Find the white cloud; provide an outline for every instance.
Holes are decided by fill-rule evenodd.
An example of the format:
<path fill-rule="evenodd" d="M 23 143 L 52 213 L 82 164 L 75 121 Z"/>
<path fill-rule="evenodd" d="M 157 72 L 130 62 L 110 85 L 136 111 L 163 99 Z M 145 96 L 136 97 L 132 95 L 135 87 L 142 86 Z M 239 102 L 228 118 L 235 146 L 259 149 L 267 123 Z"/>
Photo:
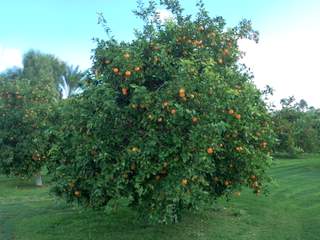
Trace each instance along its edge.
<path fill-rule="evenodd" d="M 268 84 L 275 89 L 275 94 L 274 99 L 277 103 L 282 98 L 293 95 L 298 99 L 304 98 L 309 104 L 320 108 L 320 99 L 319 95 L 320 83 L 320 63 L 319 59 L 320 53 L 320 31 L 315 29 L 310 25 L 307 26 L 303 24 L 300 26 L 295 25 L 292 29 L 262 36 L 259 44 L 245 40 L 240 42 L 241 49 L 247 52 L 243 61 L 253 72 L 255 76 L 255 83 L 261 88 Z"/>
<path fill-rule="evenodd" d="M 7 48 L 0 45 L 0 72 L 8 68 L 10 68 L 14 66 L 21 67 L 22 65 L 22 53 L 19 49 L 13 48 Z"/>
<path fill-rule="evenodd" d="M 171 12 L 166 9 L 159 9 L 158 8 L 157 13 L 159 16 L 160 21 L 163 23 L 168 20 L 173 19 L 173 16 Z"/>

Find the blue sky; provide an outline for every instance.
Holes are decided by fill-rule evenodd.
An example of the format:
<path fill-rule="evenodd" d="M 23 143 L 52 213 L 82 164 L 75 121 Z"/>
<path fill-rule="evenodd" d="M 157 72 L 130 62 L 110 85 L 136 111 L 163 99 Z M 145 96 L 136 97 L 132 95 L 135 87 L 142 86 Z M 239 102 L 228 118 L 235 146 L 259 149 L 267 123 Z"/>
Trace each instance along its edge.
<path fill-rule="evenodd" d="M 256 84 L 260 87 L 270 84 L 276 89 L 275 102 L 284 96 L 294 95 L 298 98 L 303 98 L 316 107 L 320 107 L 320 99 L 318 92 L 320 85 L 320 78 L 318 72 L 320 68 L 320 15 L 320 1 L 316 0 L 230 0 L 203 0 L 212 16 L 219 15 L 223 16 L 229 25 L 234 25 L 243 18 L 252 19 L 254 28 L 261 33 L 261 42 L 257 45 L 245 41 L 239 45 L 248 53 L 244 61 L 252 70 L 256 77 Z M 21 65 L 21 57 L 23 53 L 32 48 L 47 53 L 51 53 L 73 65 L 79 65 L 83 69 L 90 67 L 90 50 L 95 46 L 91 39 L 95 37 L 104 37 L 103 29 L 97 23 L 97 12 L 102 12 L 107 20 L 116 38 L 122 40 L 130 40 L 133 36 L 133 29 L 141 27 L 141 22 L 131 13 L 136 5 L 136 0 L 23 0 L 1 0 L 0 9 L 0 71 L 15 65 Z M 196 1 L 188 0 L 180 0 L 187 13 L 194 13 Z"/>

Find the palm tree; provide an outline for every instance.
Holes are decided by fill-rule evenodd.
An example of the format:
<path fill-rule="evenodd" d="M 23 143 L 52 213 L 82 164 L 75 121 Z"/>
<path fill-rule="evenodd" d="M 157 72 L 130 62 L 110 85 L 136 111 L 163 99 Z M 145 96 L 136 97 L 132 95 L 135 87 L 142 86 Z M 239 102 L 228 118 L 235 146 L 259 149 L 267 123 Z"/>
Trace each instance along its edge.
<path fill-rule="evenodd" d="M 79 66 L 74 67 L 74 66 L 70 65 L 72 66 L 66 66 L 65 72 L 62 77 L 62 81 L 59 85 L 61 92 L 61 97 L 65 99 L 76 93 L 80 90 L 80 88 L 79 84 L 81 80 L 84 76 L 84 73 L 79 70 Z"/>

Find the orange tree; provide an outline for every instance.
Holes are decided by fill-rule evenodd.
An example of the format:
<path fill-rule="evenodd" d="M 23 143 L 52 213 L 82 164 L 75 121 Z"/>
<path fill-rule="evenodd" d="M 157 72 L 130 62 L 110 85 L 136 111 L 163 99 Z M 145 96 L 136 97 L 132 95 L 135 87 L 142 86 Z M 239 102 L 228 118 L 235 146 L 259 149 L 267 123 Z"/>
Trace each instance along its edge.
<path fill-rule="evenodd" d="M 130 204 L 151 222 L 161 222 L 165 223 L 178 221 L 183 209 L 195 209 L 207 202 L 223 196 L 239 195 L 242 186 L 248 186 L 257 194 L 264 189 L 267 179 L 266 170 L 271 160 L 269 148 L 273 141 L 273 136 L 270 126 L 270 117 L 260 92 L 253 83 L 251 74 L 238 61 L 242 54 L 238 47 L 238 40 L 247 38 L 257 41 L 257 33 L 251 29 L 250 21 L 243 21 L 237 26 L 226 30 L 224 21 L 222 17 L 210 18 L 200 1 L 198 5 L 199 11 L 195 19 L 183 15 L 182 9 L 178 1 L 163 1 L 159 2 L 172 12 L 173 18 L 164 22 L 160 21 L 156 11 L 157 6 L 152 0 L 146 8 L 141 4 L 135 13 L 145 21 L 145 26 L 132 42 L 118 42 L 112 37 L 106 41 L 98 39 L 93 58 L 92 76 L 87 82 L 82 94 L 67 100 L 61 106 L 57 118 L 61 123 L 52 136 L 53 144 L 49 154 L 56 183 L 54 189 L 55 193 L 71 202 L 77 202 L 85 206 L 97 208 L 107 205 L 110 200 L 126 197 L 130 200 Z"/>
<path fill-rule="evenodd" d="M 59 97 L 59 93 L 57 90 L 56 78 L 51 75 L 54 73 L 52 65 L 63 67 L 59 63 L 50 56 L 30 51 L 24 57 L 24 68 L 18 71 L 14 74 L 9 72 L 2 74 L 0 81 L 0 171 L 2 174 L 19 176 L 24 177 L 31 177 L 35 175 L 39 176 L 39 172 L 46 161 L 46 157 L 49 144 L 46 132 L 49 125 L 48 117 L 52 107 Z M 41 185 L 40 177 L 37 184 Z M 54 60 L 57 64 L 53 64 Z"/>
<path fill-rule="evenodd" d="M 47 108 L 43 109 L 44 106 L 42 102 L 44 96 L 35 93 L 40 93 L 36 89 L 32 89 L 29 85 L 28 81 L 16 80 L 0 80 L 0 88 L 1 86 L 0 100 L 1 128 L 0 133 L 1 137 L 0 146 L 1 151 L 0 156 L 0 165 L 1 173 L 8 175 L 25 176 L 29 177 L 39 172 L 45 159 L 45 149 L 46 142 L 41 132 L 44 126 L 44 118 L 43 113 L 49 110 Z"/>

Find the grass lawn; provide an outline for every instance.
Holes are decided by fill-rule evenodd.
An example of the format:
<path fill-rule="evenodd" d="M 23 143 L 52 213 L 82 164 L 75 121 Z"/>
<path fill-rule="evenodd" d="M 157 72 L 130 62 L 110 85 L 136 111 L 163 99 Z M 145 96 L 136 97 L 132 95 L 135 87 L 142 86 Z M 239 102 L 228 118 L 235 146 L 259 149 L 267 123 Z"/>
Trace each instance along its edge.
<path fill-rule="evenodd" d="M 163 240 L 167 239 L 174 240 L 204 239 L 241 240 L 320 240 L 320 156 L 309 156 L 298 159 L 286 159 L 276 160 L 270 172 L 276 182 L 271 189 L 271 194 L 267 197 L 262 196 L 258 197 L 248 191 L 243 192 L 240 197 L 235 197 L 231 202 L 219 201 L 213 209 L 197 213 L 186 213 L 181 223 L 175 225 L 159 226 L 145 225 L 137 220 L 135 213 L 125 207 L 120 207 L 117 211 L 97 212 L 70 207 L 61 202 L 57 202 L 54 198 L 49 195 L 47 187 L 37 188 L 31 182 L 0 177 L 0 240 L 74 240 L 107 239 L 116 240 L 125 239 L 148 240 Z"/>

